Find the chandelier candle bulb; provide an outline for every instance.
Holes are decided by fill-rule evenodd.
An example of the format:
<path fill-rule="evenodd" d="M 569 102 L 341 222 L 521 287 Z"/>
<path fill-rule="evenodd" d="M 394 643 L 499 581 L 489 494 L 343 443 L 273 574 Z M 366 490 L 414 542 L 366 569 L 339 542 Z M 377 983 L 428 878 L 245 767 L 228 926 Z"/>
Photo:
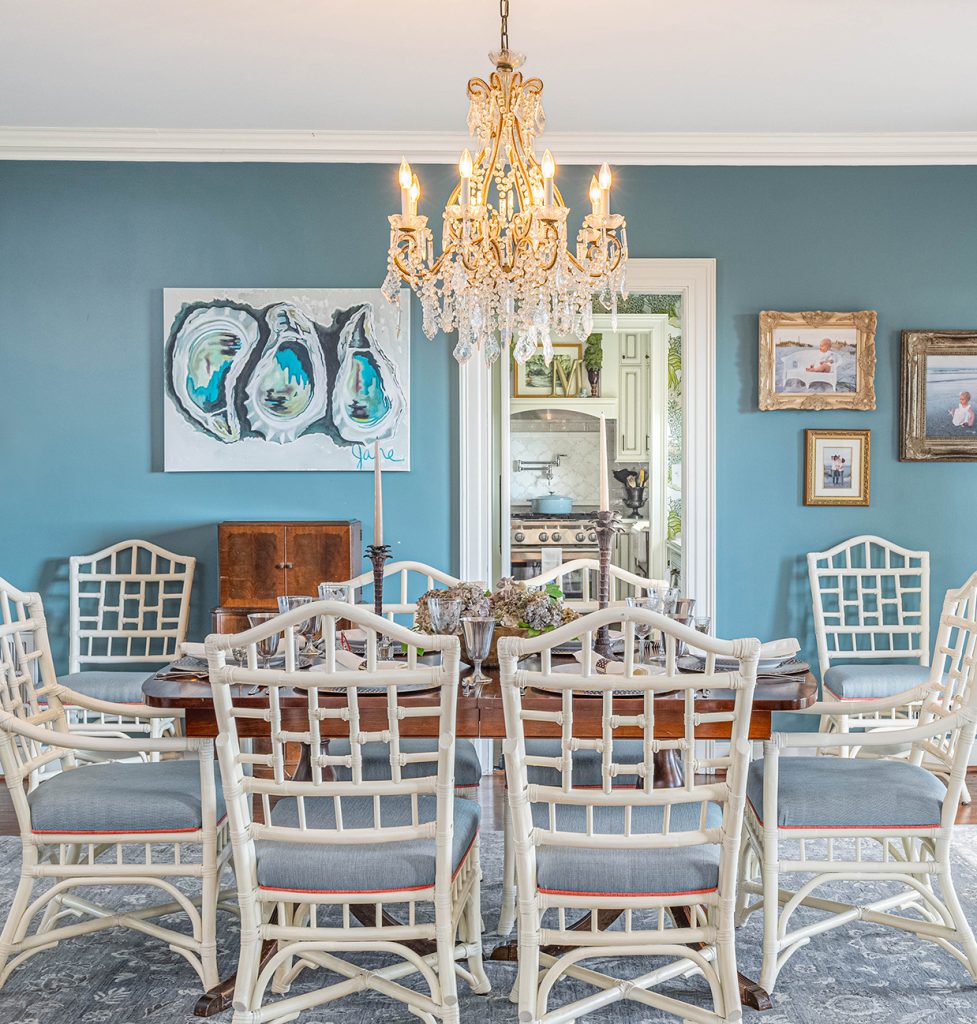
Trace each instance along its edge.
<path fill-rule="evenodd" d="M 470 192 L 471 180 L 473 169 L 473 162 L 471 152 L 466 148 L 463 152 L 459 161 L 459 172 L 461 181 L 460 192 L 460 204 L 467 207 L 470 203 Z"/>
<path fill-rule="evenodd" d="M 413 174 L 409 190 L 409 217 L 414 219 L 417 215 L 418 200 L 420 195 L 420 188 L 418 179 L 416 174 Z"/>
<path fill-rule="evenodd" d="M 550 150 L 546 149 L 543 155 L 541 165 L 541 169 L 544 182 L 544 191 L 543 202 L 546 207 L 552 207 L 554 204 L 554 188 L 555 162 Z"/>
<path fill-rule="evenodd" d="M 401 190 L 402 217 L 409 217 L 409 212 L 410 192 L 413 176 L 410 166 L 406 159 L 402 159 L 399 171 L 399 182 Z"/>
<path fill-rule="evenodd" d="M 601 198 L 601 215 L 605 218 L 609 217 L 610 213 L 610 206 L 609 197 L 612 180 L 612 175 L 608 165 L 605 161 L 602 165 L 599 172 L 598 181 Z"/>
<path fill-rule="evenodd" d="M 609 487 L 607 457 L 606 420 L 603 412 L 600 416 L 599 445 L 599 511 L 609 511 Z"/>
<path fill-rule="evenodd" d="M 591 181 L 589 191 L 589 197 L 592 209 L 592 215 L 597 218 L 600 214 L 601 202 L 601 190 L 596 175 L 593 175 Z"/>
<path fill-rule="evenodd" d="M 374 442 L 374 546 L 378 548 L 383 545 L 383 521 L 382 494 L 381 455 L 378 441 Z"/>

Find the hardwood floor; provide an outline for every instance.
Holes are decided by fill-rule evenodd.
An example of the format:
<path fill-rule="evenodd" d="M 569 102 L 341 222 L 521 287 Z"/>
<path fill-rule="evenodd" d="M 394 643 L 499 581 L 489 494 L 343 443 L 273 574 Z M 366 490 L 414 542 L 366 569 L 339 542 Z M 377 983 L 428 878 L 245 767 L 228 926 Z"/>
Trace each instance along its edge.
<path fill-rule="evenodd" d="M 479 791 L 479 800 L 482 811 L 482 828 L 488 831 L 501 831 L 502 827 L 505 792 L 503 772 L 497 772 L 491 777 L 484 777 Z M 15 835 L 19 834 L 8 790 L 3 786 L 0 790 L 0 835 Z M 961 824 L 977 824 L 977 769 L 971 769 L 967 777 L 968 786 L 972 799 L 970 804 L 961 807 L 957 820 Z"/>

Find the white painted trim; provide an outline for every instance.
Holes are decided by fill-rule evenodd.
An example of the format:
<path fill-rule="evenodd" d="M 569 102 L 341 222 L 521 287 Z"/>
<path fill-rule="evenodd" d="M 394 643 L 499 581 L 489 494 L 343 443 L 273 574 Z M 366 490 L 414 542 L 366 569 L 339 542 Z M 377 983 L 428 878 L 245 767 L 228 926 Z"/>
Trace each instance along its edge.
<path fill-rule="evenodd" d="M 0 159 L 19 160 L 384 163 L 396 165 L 405 154 L 414 163 L 455 164 L 460 150 L 470 143 L 464 132 L 356 131 L 196 129 L 190 130 L 30 127 L 0 126 Z M 598 164 L 607 159 L 619 165 L 977 165 L 977 132 L 753 133 L 725 132 L 623 133 L 548 132 L 544 141 L 563 165 Z"/>
<path fill-rule="evenodd" d="M 493 439 L 492 422 L 491 368 L 486 366 L 479 351 L 468 362 L 459 367 L 459 518 L 459 577 L 464 580 L 482 580 L 491 586 L 492 562 L 491 554 L 492 532 L 491 503 L 493 499 L 492 448 Z"/>

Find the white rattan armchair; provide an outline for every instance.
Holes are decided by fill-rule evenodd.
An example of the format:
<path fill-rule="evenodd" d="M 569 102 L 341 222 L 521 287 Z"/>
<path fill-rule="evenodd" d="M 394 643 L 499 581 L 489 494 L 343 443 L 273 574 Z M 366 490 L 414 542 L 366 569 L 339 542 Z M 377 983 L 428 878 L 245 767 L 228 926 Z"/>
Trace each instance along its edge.
<path fill-rule="evenodd" d="M 825 712 L 821 724 L 823 732 L 863 730 L 911 722 L 919 712 L 918 704 L 891 707 L 884 711 L 880 705 L 867 702 L 905 692 L 928 680 L 930 657 L 929 628 L 929 599 L 930 579 L 929 552 L 906 549 L 877 536 L 863 535 L 851 539 L 825 551 L 808 553 L 807 557 Z M 862 703 L 864 709 L 855 716 L 853 701 Z M 859 751 L 856 744 L 846 751 L 852 757 Z"/>
<path fill-rule="evenodd" d="M 604 609 L 535 639 L 505 638 L 499 644 L 507 739 L 505 745 L 518 879 L 519 1019 L 524 1024 L 566 1023 L 621 999 L 629 999 L 701 1024 L 741 1021 L 733 932 L 735 886 L 749 752 L 748 730 L 760 642 L 755 639 L 724 641 L 706 637 L 663 616 L 640 609 Z M 635 622 L 648 623 L 665 634 L 665 674 L 636 675 L 632 652 Z M 601 624 L 623 622 L 626 656 L 622 675 L 598 675 L 592 639 Z M 588 958 L 668 957 L 670 962 L 625 981 L 580 964 Z M 712 992 L 711 1010 L 655 991 L 662 981 L 699 972 Z M 731 724 L 731 744 L 727 756 L 697 762 L 695 748 L 697 727 L 720 722 Z M 680 753 L 685 783 L 677 788 L 655 788 L 655 754 L 668 749 Z M 736 690 L 733 713 L 698 713 L 694 691 L 703 686 Z M 675 699 L 684 713 L 682 738 L 665 740 L 656 730 L 656 704 Z M 600 701 L 602 729 L 598 739 L 577 738 L 573 715 L 580 701 Z M 676 640 L 692 643 L 707 652 L 705 676 L 678 673 L 675 662 Z M 566 674 L 553 668 L 550 649 L 580 635 L 585 653 L 580 667 Z M 575 977 L 598 990 L 552 1011 L 548 1001 L 559 978 Z M 600 761 L 600 786 L 596 789 L 575 784 L 573 754 L 585 750 L 595 752 Z M 547 727 L 560 744 L 554 756 L 531 756 L 527 751 L 526 731 Z M 641 739 L 642 757 L 637 763 L 616 761 L 613 743 L 622 730 Z M 521 696 L 528 686 L 561 691 L 561 710 L 543 711 Z M 623 907 L 623 930 L 597 930 L 597 911 Z M 575 911 L 593 913 L 591 928 L 571 929 L 566 918 Z M 715 673 L 715 655 L 739 659 L 738 671 Z M 695 772 L 707 768 L 724 768 L 726 775 L 699 782 Z M 539 654 L 540 670 L 519 669 L 519 659 Z M 549 773 L 540 781 L 530 781 L 533 768 Z M 632 789 L 614 784 L 624 776 L 633 780 Z M 678 698 L 657 697 L 676 690 Z"/>
<path fill-rule="evenodd" d="M 0 760 L 20 830 L 23 851 L 20 879 L 0 937 L 0 985 L 22 962 L 66 939 L 121 925 L 161 940 L 188 960 L 207 989 L 217 984 L 216 915 L 220 874 L 230 855 L 222 796 L 216 779 L 212 740 L 181 738 L 131 738 L 76 736 L 68 730 L 66 703 L 98 714 L 135 716 L 145 723 L 162 713 L 147 707 L 122 706 L 70 691 L 56 681 L 41 598 L 37 593 L 23 593 L 0 579 Z M 162 890 L 167 902 L 159 905 L 137 904 L 128 910 L 102 906 L 80 896 L 75 890 L 91 885 L 116 887 L 149 886 Z M 81 748 L 119 759 L 149 752 L 183 756 L 157 763 L 115 763 L 78 767 L 74 753 Z M 193 927 L 189 935 L 153 919 L 183 911 Z M 193 899 L 175 884 L 182 879 L 194 879 L 202 893 Z M 44 779 L 46 767 L 56 764 L 63 770 Z M 47 883 L 42 894 L 34 896 L 35 887 Z"/>
<path fill-rule="evenodd" d="M 339 602 L 320 602 L 289 612 L 242 634 L 208 636 L 206 644 L 220 731 L 218 747 L 231 824 L 242 917 L 241 953 L 234 998 L 234 1024 L 292 1020 L 302 1011 L 369 988 L 403 1002 L 422 1020 L 458 1023 L 457 973 L 479 994 L 490 990 L 481 962 L 477 803 L 455 797 L 453 774 L 460 648 L 456 637 L 422 637 L 365 610 Z M 323 617 L 324 659 L 322 666 L 295 672 L 293 626 L 311 613 Z M 234 648 L 247 648 L 249 665 L 256 665 L 255 642 L 275 632 L 285 632 L 286 661 L 282 670 L 228 667 L 225 656 Z M 366 671 L 344 669 L 337 662 L 336 619 L 352 619 L 368 636 Z M 431 753 L 404 753 L 401 735 L 422 718 L 438 723 L 439 739 Z M 252 754 L 241 750 L 237 724 L 269 723 L 270 754 Z M 311 778 L 293 781 L 284 774 L 285 743 L 308 744 Z M 305 968 L 322 968 L 344 979 L 297 995 L 286 995 L 293 979 Z M 377 632 L 408 648 L 406 668 L 377 666 L 375 650 Z M 379 740 L 388 750 L 387 778 L 371 778 L 364 770 L 362 748 Z M 389 966 L 366 969 L 344 958 L 368 950 L 398 958 Z M 407 705 L 398 701 L 403 691 L 419 687 L 434 691 L 436 699 Z M 324 736 L 345 736 L 350 752 L 339 756 L 324 747 Z M 300 709 L 282 708 L 282 694 L 291 689 L 307 697 Z M 262 687 L 268 698 L 260 707 L 242 697 L 242 688 Z M 418 644 L 441 654 L 440 664 L 424 664 L 418 658 Z M 398 981 L 418 972 L 429 992 L 406 988 Z M 265 965 L 260 964 L 263 942 L 277 942 L 278 949 Z M 422 956 L 409 943 L 426 940 L 435 944 L 435 952 Z M 264 824 L 251 818 L 251 800 L 259 796 Z M 264 765 L 272 777 L 248 774 L 252 765 Z M 401 907 L 401 921 L 384 920 L 385 913 Z M 284 998 L 266 1003 L 269 986 Z M 372 708 L 363 698 L 372 691 Z"/>
<path fill-rule="evenodd" d="M 582 573 L 582 598 L 567 600 L 567 604 L 579 611 L 595 611 L 598 606 L 596 593 L 599 570 L 599 560 L 591 558 L 582 558 L 572 560 L 536 576 L 522 581 L 529 586 L 542 586 L 553 581 L 564 589 L 567 576 Z M 614 604 L 623 603 L 627 597 L 645 596 L 651 591 L 664 591 L 668 589 L 667 581 L 641 577 L 612 564 L 609 568 L 610 584 L 610 601 Z"/>
<path fill-rule="evenodd" d="M 69 558 L 70 590 L 69 613 L 69 673 L 58 680 L 70 689 L 114 704 L 142 704 L 142 684 L 152 673 L 141 666 L 157 668 L 179 657 L 186 635 L 196 558 L 180 555 L 143 540 L 125 540 L 88 555 Z M 172 717 L 154 717 L 149 723 L 129 715 L 98 713 L 79 705 L 68 708 L 72 729 L 84 734 L 125 738 L 141 734 L 158 737 L 172 725 Z"/>
<path fill-rule="evenodd" d="M 951 873 L 950 846 L 977 723 L 977 572 L 958 590 L 947 591 L 929 684 L 885 700 L 853 702 L 853 714 L 871 713 L 876 704 L 884 714 L 915 703 L 922 706 L 917 723 L 897 728 L 900 741 L 912 743 L 909 761 L 898 757 L 870 759 L 779 756 L 783 748 L 818 749 L 828 745 L 841 749 L 858 744 L 879 748 L 892 743 L 892 730 L 874 729 L 867 734 L 777 734 L 765 746 L 765 758 L 750 769 L 738 923 L 760 908 L 764 916 L 762 987 L 771 992 L 784 963 L 815 936 L 858 919 L 912 932 L 956 957 L 977 980 L 977 943 L 956 894 Z M 897 891 L 860 907 L 814 894 L 823 884 L 878 881 L 897 886 Z M 801 906 L 824 912 L 822 918 L 791 928 L 792 917 Z M 922 765 L 940 763 L 946 786 Z M 801 874 L 795 890 L 784 888 L 783 875 Z M 808 713 L 827 713 L 825 703 L 808 709 Z M 919 917 L 895 913 L 910 907 Z"/>

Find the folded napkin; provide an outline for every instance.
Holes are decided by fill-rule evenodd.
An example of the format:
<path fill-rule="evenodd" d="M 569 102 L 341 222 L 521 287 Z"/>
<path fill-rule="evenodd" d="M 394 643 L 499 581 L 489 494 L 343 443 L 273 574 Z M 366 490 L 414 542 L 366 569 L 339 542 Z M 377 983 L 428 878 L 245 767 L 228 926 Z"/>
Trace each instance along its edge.
<path fill-rule="evenodd" d="M 625 662 L 606 659 L 594 652 L 593 663 L 594 670 L 597 674 L 624 675 L 625 671 Z M 663 666 L 647 665 L 634 665 L 631 677 L 662 674 L 666 671 Z M 584 658 L 583 651 L 574 653 L 574 657 L 582 666 Z"/>
<path fill-rule="evenodd" d="M 784 660 L 792 658 L 800 651 L 800 644 L 796 638 L 790 637 L 766 642 L 761 645 L 759 657 L 763 660 L 778 658 Z"/>
<path fill-rule="evenodd" d="M 180 643 L 180 654 L 184 656 L 196 657 L 197 658 L 206 659 L 205 648 L 204 643 L 186 642 Z"/>

